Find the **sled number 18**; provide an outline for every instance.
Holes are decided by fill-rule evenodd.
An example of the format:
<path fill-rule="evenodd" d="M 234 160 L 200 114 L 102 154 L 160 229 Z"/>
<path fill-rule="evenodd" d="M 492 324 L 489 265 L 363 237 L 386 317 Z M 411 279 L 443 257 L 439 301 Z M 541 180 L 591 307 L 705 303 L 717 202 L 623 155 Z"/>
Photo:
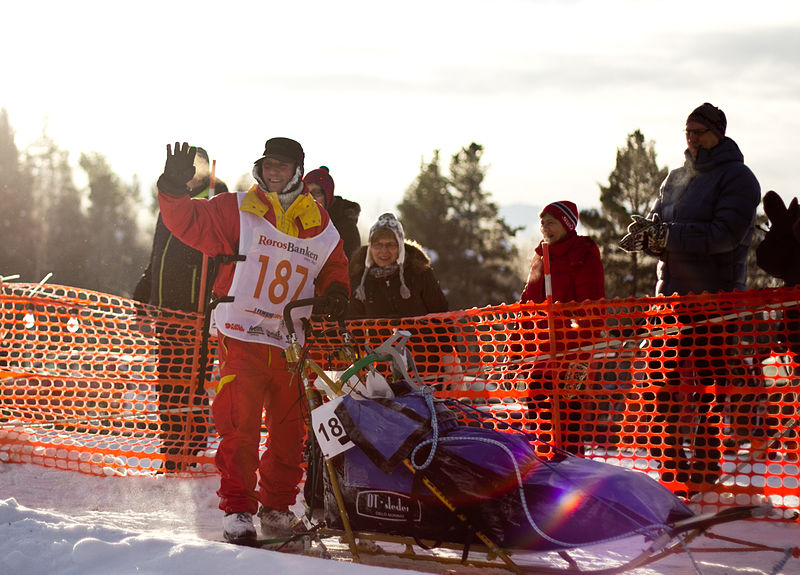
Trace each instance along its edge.
<path fill-rule="evenodd" d="M 326 423 L 322 423 L 319 426 L 319 433 L 324 435 L 327 442 L 331 440 L 328 435 L 326 428 L 326 424 L 327 423 L 327 427 L 330 429 L 330 433 L 332 437 L 340 440 L 347 439 L 346 435 L 344 438 L 340 437 L 344 434 L 344 431 L 337 417 L 335 417 L 329 419 Z"/>
<path fill-rule="evenodd" d="M 339 403 L 342 401 L 343 397 L 338 397 L 319 406 L 311 412 L 312 423 L 315 436 L 323 454 L 327 458 L 332 457 L 354 446 L 341 422 L 334 412 Z"/>

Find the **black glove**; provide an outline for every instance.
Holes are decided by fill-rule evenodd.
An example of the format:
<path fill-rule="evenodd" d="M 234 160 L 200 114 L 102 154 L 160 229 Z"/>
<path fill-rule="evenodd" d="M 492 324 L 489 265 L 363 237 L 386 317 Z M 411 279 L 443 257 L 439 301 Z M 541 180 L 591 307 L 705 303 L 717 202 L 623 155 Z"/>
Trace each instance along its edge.
<path fill-rule="evenodd" d="M 348 290 L 339 284 L 332 284 L 324 295 L 328 300 L 324 308 L 324 312 L 327 320 L 334 321 L 338 321 L 345 318 L 348 308 Z"/>
<path fill-rule="evenodd" d="M 176 141 L 174 154 L 169 143 L 167 146 L 167 158 L 164 171 L 157 181 L 157 185 L 158 189 L 165 193 L 175 196 L 181 196 L 191 193 L 186 184 L 194 177 L 195 173 L 194 161 L 197 149 L 185 142 L 181 145 Z"/>
<path fill-rule="evenodd" d="M 770 190 L 763 196 L 763 205 L 764 211 L 770 222 L 770 226 L 763 239 L 756 248 L 756 261 L 758 266 L 770 275 L 782 279 L 787 285 L 793 285 L 797 283 L 799 270 L 795 271 L 794 263 L 800 244 L 800 238 L 798 238 L 798 214 L 800 210 L 797 198 L 793 198 L 787 208 L 782 199 L 776 192 Z"/>
<path fill-rule="evenodd" d="M 647 238 L 646 233 L 642 230 L 627 233 L 618 243 L 618 246 L 626 252 L 634 252 L 643 251 L 647 245 Z"/>
<path fill-rule="evenodd" d="M 784 238 L 788 238 L 792 233 L 792 228 L 797 220 L 798 212 L 798 205 L 797 198 L 793 198 L 788 208 L 785 205 L 781 197 L 775 192 L 771 190 L 764 195 L 763 202 L 764 211 L 770 222 L 770 229 L 768 233 Z"/>

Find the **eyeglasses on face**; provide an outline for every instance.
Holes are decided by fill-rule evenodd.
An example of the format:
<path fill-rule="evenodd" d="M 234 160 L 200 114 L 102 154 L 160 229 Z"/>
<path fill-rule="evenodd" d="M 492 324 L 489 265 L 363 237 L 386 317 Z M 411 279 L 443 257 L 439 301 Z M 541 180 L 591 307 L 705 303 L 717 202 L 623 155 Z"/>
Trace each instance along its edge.
<path fill-rule="evenodd" d="M 369 245 L 371 245 L 372 249 L 379 250 L 390 250 L 397 249 L 398 245 L 396 241 L 389 241 L 383 241 L 373 242 Z"/>
<path fill-rule="evenodd" d="M 701 129 L 686 129 L 685 131 L 686 137 L 690 137 L 694 136 L 699 138 L 711 130 L 707 128 L 703 128 Z"/>

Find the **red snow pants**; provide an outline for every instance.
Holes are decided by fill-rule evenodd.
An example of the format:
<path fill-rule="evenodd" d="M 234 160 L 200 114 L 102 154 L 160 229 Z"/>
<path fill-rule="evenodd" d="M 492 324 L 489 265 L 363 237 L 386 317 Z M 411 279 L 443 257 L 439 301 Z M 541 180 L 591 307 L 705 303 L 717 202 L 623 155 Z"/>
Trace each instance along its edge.
<path fill-rule="evenodd" d="M 221 383 L 212 405 L 212 413 L 217 431 L 221 439 L 215 460 L 216 465 L 221 475 L 220 489 L 216 492 L 220 499 L 219 508 L 227 513 L 247 511 L 254 513 L 258 510 L 258 504 L 276 509 L 285 509 L 294 504 L 303 472 L 301 465 L 306 429 L 302 418 L 298 388 L 293 384 L 280 348 L 263 344 L 238 340 L 220 334 L 219 349 Z M 259 460 L 259 446 L 263 409 L 266 413 L 265 423 L 269 433 L 265 452 Z"/>

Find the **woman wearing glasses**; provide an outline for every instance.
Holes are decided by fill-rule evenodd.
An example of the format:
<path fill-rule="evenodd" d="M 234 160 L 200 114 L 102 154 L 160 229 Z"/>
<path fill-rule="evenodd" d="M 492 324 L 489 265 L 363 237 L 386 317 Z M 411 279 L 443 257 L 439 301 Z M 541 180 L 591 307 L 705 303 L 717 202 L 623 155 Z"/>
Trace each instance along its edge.
<path fill-rule="evenodd" d="M 405 239 L 402 225 L 391 212 L 381 215 L 370 230 L 368 244 L 358 249 L 352 256 L 350 262 L 351 296 L 349 318 L 373 318 L 410 317 L 448 311 L 448 303 L 435 275 L 429 258 L 417 243 Z"/>

